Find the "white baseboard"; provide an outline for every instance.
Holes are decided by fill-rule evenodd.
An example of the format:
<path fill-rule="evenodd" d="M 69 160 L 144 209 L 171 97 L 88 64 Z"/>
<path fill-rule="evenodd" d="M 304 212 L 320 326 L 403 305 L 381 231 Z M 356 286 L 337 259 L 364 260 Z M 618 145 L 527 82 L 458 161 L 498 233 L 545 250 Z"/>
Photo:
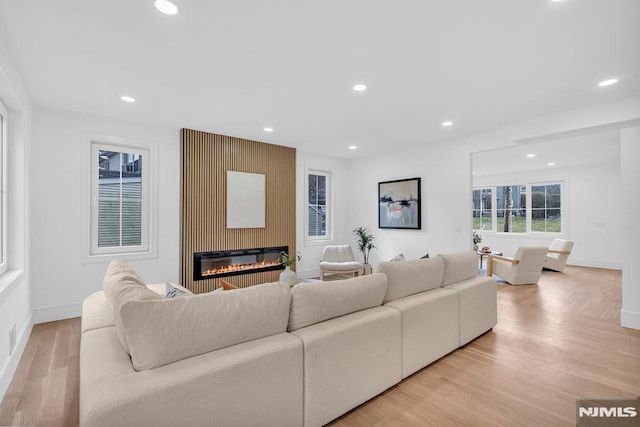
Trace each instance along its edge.
<path fill-rule="evenodd" d="M 640 330 L 640 313 L 627 311 L 623 309 L 621 311 L 621 326 L 638 330 Z"/>
<path fill-rule="evenodd" d="M 35 308 L 33 315 L 33 323 L 36 324 L 60 320 L 78 317 L 80 317 L 82 312 L 82 303 L 73 303 L 64 305 Z"/>
<path fill-rule="evenodd" d="M 27 320 L 25 327 L 21 331 L 17 340 L 15 348 L 0 374 L 0 401 L 2 401 L 9 387 L 22 356 L 34 325 L 33 320 L 33 314 Z"/>
<path fill-rule="evenodd" d="M 567 261 L 567 265 L 587 267 L 609 269 L 618 270 L 622 270 L 622 263 L 618 262 L 596 261 L 592 260 L 588 260 L 576 259 L 572 258 Z"/>
<path fill-rule="evenodd" d="M 299 279 L 308 279 L 318 277 L 320 276 L 320 269 L 318 268 L 312 268 L 314 269 L 299 270 L 295 271 Z"/>

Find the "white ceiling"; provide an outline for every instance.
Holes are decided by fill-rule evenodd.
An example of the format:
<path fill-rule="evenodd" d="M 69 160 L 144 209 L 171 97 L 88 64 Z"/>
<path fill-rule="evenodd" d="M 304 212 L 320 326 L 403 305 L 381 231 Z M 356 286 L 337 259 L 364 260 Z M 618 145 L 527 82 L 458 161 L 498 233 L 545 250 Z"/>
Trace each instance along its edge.
<path fill-rule="evenodd" d="M 606 132 L 596 133 L 530 144 L 523 144 L 507 148 L 480 152 L 472 154 L 472 161 L 473 173 L 475 177 L 487 175 L 503 175 L 542 170 L 550 171 L 577 166 L 594 165 L 612 162 L 620 162 L 620 131 L 608 131 Z M 528 153 L 535 157 L 527 157 Z M 593 172 L 598 172 L 596 167 Z M 549 166 L 549 162 L 554 164 Z"/>
<path fill-rule="evenodd" d="M 177 129 L 184 127 L 259 140 L 342 157 L 364 156 L 404 146 L 413 146 L 494 129 L 521 120 L 612 101 L 640 94 L 640 0 L 440 0 L 345 0 L 341 1 L 259 0 L 179 0 L 180 14 L 171 17 L 157 12 L 151 0 L 0 0 L 0 37 L 20 71 L 35 104 Z M 613 75 L 621 79 L 617 85 L 601 89 L 596 83 Z M 365 93 L 354 93 L 351 88 L 358 81 L 369 85 Z M 119 99 L 124 93 L 137 98 L 136 104 L 126 104 Z M 456 122 L 450 129 L 440 126 L 445 119 Z M 276 130 L 269 135 L 262 130 L 266 125 Z M 360 146 L 354 153 L 346 148 L 351 144 Z"/>

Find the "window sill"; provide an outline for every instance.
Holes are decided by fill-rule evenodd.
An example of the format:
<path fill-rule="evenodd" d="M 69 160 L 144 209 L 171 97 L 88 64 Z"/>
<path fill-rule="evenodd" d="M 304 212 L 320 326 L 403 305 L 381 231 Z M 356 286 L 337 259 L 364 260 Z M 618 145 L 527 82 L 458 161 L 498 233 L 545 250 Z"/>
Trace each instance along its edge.
<path fill-rule="evenodd" d="M 323 239 L 305 240 L 305 246 L 325 246 L 334 242 L 334 238 L 326 238 L 328 239 Z"/>
<path fill-rule="evenodd" d="M 154 249 L 153 251 L 141 252 L 124 252 L 108 254 L 87 255 L 83 258 L 82 263 L 88 264 L 93 263 L 104 263 L 109 262 L 115 260 L 136 260 L 153 259 L 157 258 L 157 253 Z"/>
<path fill-rule="evenodd" d="M 18 284 L 25 270 L 8 270 L 0 275 L 0 303 L 3 303 L 4 295 L 8 295 Z"/>

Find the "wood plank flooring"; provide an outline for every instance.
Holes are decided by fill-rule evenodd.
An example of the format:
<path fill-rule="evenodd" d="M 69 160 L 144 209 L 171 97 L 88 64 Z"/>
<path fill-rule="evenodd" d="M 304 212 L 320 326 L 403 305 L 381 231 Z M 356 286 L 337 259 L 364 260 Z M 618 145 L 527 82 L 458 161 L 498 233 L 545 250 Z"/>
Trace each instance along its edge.
<path fill-rule="evenodd" d="M 415 374 L 331 423 L 335 426 L 430 426 L 466 425 L 483 426 L 563 426 L 575 425 L 575 406 L 577 397 L 634 398 L 640 395 L 640 331 L 623 328 L 618 324 L 621 302 L 621 275 L 619 271 L 568 266 L 564 273 L 544 272 L 538 286 L 498 285 L 498 324 L 493 330 Z M 79 318 L 35 326 L 8 392 L 0 406 L 0 425 L 78 426 L 78 384 Z"/>
<path fill-rule="evenodd" d="M 80 319 L 77 318 L 35 325 L 8 390 L 0 406 L 0 426 L 78 426 L 80 326 Z"/>

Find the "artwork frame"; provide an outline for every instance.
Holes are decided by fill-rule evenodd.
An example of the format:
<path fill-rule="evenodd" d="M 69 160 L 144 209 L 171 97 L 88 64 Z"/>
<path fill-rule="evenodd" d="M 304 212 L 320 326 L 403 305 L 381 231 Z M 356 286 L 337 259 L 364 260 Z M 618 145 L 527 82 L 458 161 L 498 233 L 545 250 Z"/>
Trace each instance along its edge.
<path fill-rule="evenodd" d="M 378 184 L 378 227 L 381 229 L 398 229 L 421 230 L 422 205 L 421 198 L 421 177 L 412 178 L 380 182 Z"/>
<path fill-rule="evenodd" d="M 226 197 L 227 201 L 226 210 L 227 216 L 226 221 L 227 229 L 260 228 L 266 228 L 265 212 L 266 210 L 266 178 L 264 174 L 251 173 L 234 171 L 227 171 L 227 192 Z"/>

